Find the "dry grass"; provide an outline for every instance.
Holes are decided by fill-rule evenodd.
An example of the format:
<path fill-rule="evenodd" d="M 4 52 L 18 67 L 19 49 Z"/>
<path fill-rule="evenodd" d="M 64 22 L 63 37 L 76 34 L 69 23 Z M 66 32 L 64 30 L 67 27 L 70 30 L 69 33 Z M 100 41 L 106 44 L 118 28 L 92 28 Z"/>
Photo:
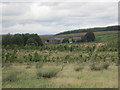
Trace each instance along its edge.
<path fill-rule="evenodd" d="M 55 82 L 57 85 L 57 87 L 62 87 L 60 86 L 66 87 L 70 87 L 68 86 L 72 87 L 89 88 L 107 88 L 118 87 L 118 78 L 117 69 L 114 65 L 114 67 L 110 67 L 110 69 L 109 70 L 97 71 L 90 71 L 87 67 L 86 65 L 86 68 L 81 72 L 76 72 L 69 68 L 71 68 L 71 65 L 68 65 L 59 75 L 59 77 L 57 78 L 52 79 L 54 83 Z M 116 70 L 116 74 L 115 72 Z"/>
<path fill-rule="evenodd" d="M 89 69 L 88 65 L 85 65 L 83 70 L 78 72 L 77 73 L 74 69 L 74 66 L 77 64 L 66 64 L 63 70 L 58 73 L 56 77 L 51 78 L 47 79 L 43 78 L 39 79 L 36 79 L 36 70 L 35 66 L 33 66 L 29 69 L 24 68 L 27 66 L 23 65 L 19 65 L 15 66 L 14 64 L 11 68 L 4 69 L 3 72 L 7 74 L 8 71 L 13 71 L 14 69 L 19 70 L 23 70 L 23 72 L 19 75 L 18 76 L 19 80 L 11 83 L 9 82 L 3 82 L 3 88 L 35 88 L 117 88 L 118 86 L 118 73 L 117 66 L 110 66 L 108 70 L 97 71 L 93 71 L 89 70 Z M 46 63 L 42 68 L 46 69 L 47 68 L 60 68 L 60 66 L 58 66 L 55 64 L 54 63 L 50 64 Z"/>

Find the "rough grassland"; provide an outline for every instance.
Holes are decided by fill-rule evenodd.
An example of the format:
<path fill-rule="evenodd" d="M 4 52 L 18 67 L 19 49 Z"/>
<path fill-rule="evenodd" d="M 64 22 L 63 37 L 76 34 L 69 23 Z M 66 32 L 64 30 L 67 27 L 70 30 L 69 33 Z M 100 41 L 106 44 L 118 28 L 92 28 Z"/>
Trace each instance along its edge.
<path fill-rule="evenodd" d="M 117 66 L 110 66 L 108 70 L 97 71 L 93 71 L 89 70 L 88 66 L 86 64 L 82 71 L 76 72 L 74 69 L 75 64 L 66 64 L 63 70 L 58 73 L 56 77 L 50 78 L 43 78 L 37 79 L 36 76 L 36 67 L 35 69 L 34 65 L 29 69 L 25 69 L 26 65 L 14 64 L 10 68 L 6 68 L 3 73 L 3 75 L 5 74 L 9 74 L 10 71 L 16 70 L 21 72 L 17 77 L 16 81 L 11 82 L 9 81 L 3 82 L 3 88 L 117 88 L 118 86 L 118 75 L 117 70 L 118 72 Z M 59 68 L 60 66 L 53 63 L 52 66 Z M 45 64 L 44 69 L 48 67 L 51 67 L 51 65 L 46 65 Z"/>

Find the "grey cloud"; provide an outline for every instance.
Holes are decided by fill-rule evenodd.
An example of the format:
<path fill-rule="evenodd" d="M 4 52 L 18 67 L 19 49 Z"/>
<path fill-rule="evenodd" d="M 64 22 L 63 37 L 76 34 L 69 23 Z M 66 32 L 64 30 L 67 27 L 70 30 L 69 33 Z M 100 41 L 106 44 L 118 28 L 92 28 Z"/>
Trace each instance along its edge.
<path fill-rule="evenodd" d="M 63 31 L 81 28 L 93 27 L 98 26 L 103 26 L 117 24 L 117 17 L 118 19 L 117 12 L 117 3 L 113 2 L 111 3 L 85 2 L 79 2 L 75 3 L 71 2 L 70 3 L 62 2 L 50 2 L 44 3 L 46 2 L 43 2 L 39 3 L 15 3 L 17 4 L 11 3 L 4 3 L 3 16 L 3 24 L 4 30 L 3 28 L 3 33 L 7 33 L 7 32 L 11 33 L 15 33 L 18 32 L 18 27 L 20 32 L 36 32 L 40 34 L 50 34 L 57 33 Z"/>
<path fill-rule="evenodd" d="M 29 5 L 24 3 L 19 4 L 21 3 L 3 3 L 2 8 L 2 15 L 5 16 L 17 16 L 18 14 L 18 16 L 22 14 L 28 10 L 29 10 Z"/>

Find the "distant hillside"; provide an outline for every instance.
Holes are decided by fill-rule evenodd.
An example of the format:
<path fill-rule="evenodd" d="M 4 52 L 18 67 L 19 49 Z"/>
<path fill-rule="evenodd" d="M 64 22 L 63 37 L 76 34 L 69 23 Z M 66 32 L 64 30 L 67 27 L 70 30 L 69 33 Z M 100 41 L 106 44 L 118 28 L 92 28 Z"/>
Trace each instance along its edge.
<path fill-rule="evenodd" d="M 77 33 L 81 33 L 90 31 L 94 32 L 103 31 L 118 31 L 118 28 L 120 28 L 120 26 L 117 25 L 115 26 L 102 27 L 90 28 L 84 29 L 80 29 L 68 31 L 62 32 L 55 35 L 58 35 L 70 34 Z"/>
<path fill-rule="evenodd" d="M 68 34 L 54 35 L 43 35 L 39 37 L 43 40 L 45 40 L 51 38 L 65 38 L 78 37 L 83 36 L 87 33 L 86 32 L 83 32 L 79 33 L 74 33 Z M 98 36 L 107 35 L 111 35 L 115 34 L 116 36 L 118 33 L 118 31 L 97 31 L 99 32 L 94 32 L 95 36 L 97 37 Z"/>

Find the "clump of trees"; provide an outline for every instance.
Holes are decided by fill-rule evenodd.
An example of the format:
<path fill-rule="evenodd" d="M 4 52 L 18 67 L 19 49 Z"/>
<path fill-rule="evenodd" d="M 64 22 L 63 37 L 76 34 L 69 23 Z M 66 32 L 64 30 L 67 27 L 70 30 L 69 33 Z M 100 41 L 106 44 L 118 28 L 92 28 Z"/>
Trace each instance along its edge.
<path fill-rule="evenodd" d="M 95 36 L 93 32 L 90 31 L 86 33 L 85 36 L 84 36 L 80 39 L 77 40 L 77 43 L 82 42 L 90 42 L 95 41 Z M 74 42 L 72 43 L 76 42 L 72 39 L 70 38 L 65 38 L 62 43 L 67 43 Z"/>
<path fill-rule="evenodd" d="M 35 34 L 31 34 L 27 33 L 28 34 L 17 34 L 13 35 L 9 34 L 5 35 L 2 36 L 2 45 L 6 45 L 4 46 L 9 45 L 15 45 L 24 46 L 29 45 L 42 46 L 43 44 L 41 38 L 40 39 L 39 35 Z"/>
<path fill-rule="evenodd" d="M 61 43 L 69 43 L 69 39 L 67 38 L 63 39 L 63 42 Z"/>
<path fill-rule="evenodd" d="M 89 31 L 90 32 L 87 32 L 85 36 L 82 38 L 82 42 L 88 42 L 95 41 L 95 36 L 93 32 Z"/>

